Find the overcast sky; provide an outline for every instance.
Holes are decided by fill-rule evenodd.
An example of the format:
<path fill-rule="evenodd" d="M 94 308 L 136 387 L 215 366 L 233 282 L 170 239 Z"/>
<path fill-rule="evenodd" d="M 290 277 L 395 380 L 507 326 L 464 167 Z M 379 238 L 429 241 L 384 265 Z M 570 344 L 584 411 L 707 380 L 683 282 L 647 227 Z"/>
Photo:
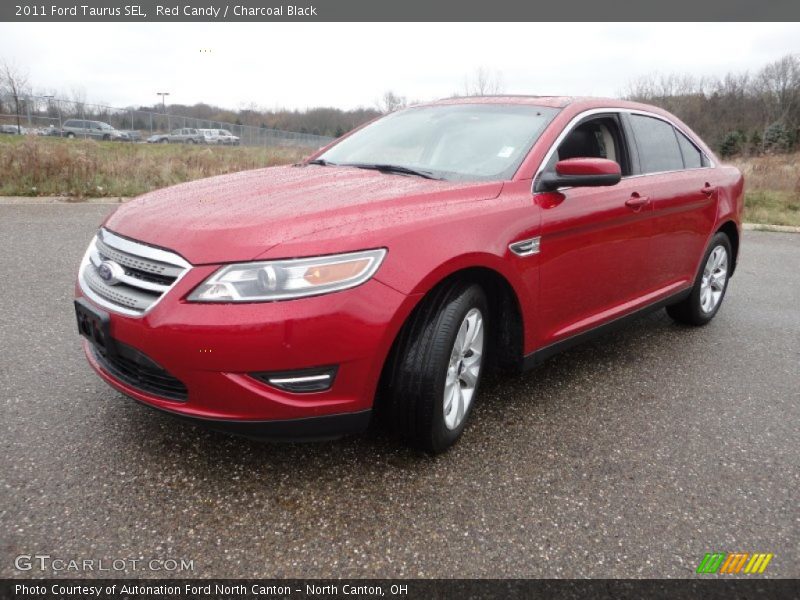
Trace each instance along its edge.
<path fill-rule="evenodd" d="M 27 69 L 36 90 L 83 91 L 87 101 L 119 106 L 153 104 L 157 91 L 169 91 L 171 102 L 190 104 L 204 102 L 230 108 L 247 106 L 303 108 L 323 105 L 347 108 L 372 105 L 389 88 L 411 99 L 425 100 L 448 96 L 463 89 L 465 77 L 480 66 L 502 72 L 505 93 L 619 96 L 631 79 L 655 72 L 716 76 L 731 70 L 755 70 L 787 53 L 800 53 L 800 24 L 527 24 L 288 23 L 128 24 L 7 24 L 0 24 L 0 58 L 10 59 Z"/>

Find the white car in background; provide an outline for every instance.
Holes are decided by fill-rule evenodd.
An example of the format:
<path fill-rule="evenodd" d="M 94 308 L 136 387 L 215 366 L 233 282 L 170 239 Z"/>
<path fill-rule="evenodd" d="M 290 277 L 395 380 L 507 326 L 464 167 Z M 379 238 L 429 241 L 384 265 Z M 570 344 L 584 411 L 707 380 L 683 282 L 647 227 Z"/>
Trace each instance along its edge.
<path fill-rule="evenodd" d="M 223 129 L 216 129 L 219 144 L 228 145 L 240 145 L 240 137 L 233 135 L 230 131 Z"/>
<path fill-rule="evenodd" d="M 199 129 L 197 130 L 203 137 L 203 143 L 208 144 L 215 145 L 221 143 L 217 129 Z"/>

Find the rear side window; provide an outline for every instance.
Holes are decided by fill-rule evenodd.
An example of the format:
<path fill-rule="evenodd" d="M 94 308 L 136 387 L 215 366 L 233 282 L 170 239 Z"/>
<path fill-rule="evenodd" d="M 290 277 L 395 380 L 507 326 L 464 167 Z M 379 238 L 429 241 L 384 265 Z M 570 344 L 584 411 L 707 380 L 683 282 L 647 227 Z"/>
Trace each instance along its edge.
<path fill-rule="evenodd" d="M 682 133 L 676 130 L 676 134 L 683 158 L 685 168 L 689 169 L 702 167 L 704 164 L 702 154 L 694 144 Z"/>
<path fill-rule="evenodd" d="M 669 124 L 659 119 L 635 114 L 631 116 L 631 123 L 637 143 L 641 165 L 643 173 L 654 173 L 658 172 L 680 170 L 684 168 L 683 159 L 674 128 Z"/>

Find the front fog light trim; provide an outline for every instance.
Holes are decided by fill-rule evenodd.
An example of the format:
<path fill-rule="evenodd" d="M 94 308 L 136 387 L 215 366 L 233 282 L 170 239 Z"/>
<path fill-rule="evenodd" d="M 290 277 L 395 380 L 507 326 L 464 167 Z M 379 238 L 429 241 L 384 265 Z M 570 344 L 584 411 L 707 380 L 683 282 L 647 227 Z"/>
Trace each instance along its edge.
<path fill-rule="evenodd" d="M 249 373 L 250 376 L 259 381 L 281 390 L 300 394 L 327 391 L 332 387 L 338 370 L 338 366 L 327 366 L 293 371 L 271 372 L 257 372 Z"/>

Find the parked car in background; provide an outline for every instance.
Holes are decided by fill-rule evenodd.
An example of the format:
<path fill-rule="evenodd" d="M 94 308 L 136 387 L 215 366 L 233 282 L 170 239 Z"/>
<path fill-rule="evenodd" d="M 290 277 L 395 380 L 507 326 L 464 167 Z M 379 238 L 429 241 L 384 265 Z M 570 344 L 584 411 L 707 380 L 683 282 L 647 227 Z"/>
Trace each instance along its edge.
<path fill-rule="evenodd" d="M 5 134 L 24 134 L 26 130 L 25 129 L 14 124 L 4 124 L 0 126 L 0 133 Z"/>
<path fill-rule="evenodd" d="M 142 141 L 142 136 L 140 132 L 136 130 L 126 130 L 121 132 L 124 137 L 124 141 L 137 142 Z"/>
<path fill-rule="evenodd" d="M 106 123 L 98 121 L 83 120 L 77 119 L 67 119 L 62 126 L 62 136 L 69 138 L 74 138 L 78 137 L 102 140 L 115 140 L 119 141 L 124 139 L 123 133 Z"/>
<path fill-rule="evenodd" d="M 218 129 L 216 130 L 218 138 L 220 144 L 225 145 L 240 145 L 240 137 L 233 135 L 230 131 L 223 129 Z"/>
<path fill-rule="evenodd" d="M 245 435 L 284 438 L 325 438 L 363 430 L 374 416 L 429 452 L 442 452 L 461 436 L 478 399 L 480 381 L 488 366 L 510 371 L 535 367 L 558 352 L 649 311 L 664 307 L 674 320 L 699 327 L 710 322 L 719 311 L 738 260 L 744 180 L 736 168 L 721 164 L 708 146 L 680 120 L 660 108 L 626 101 L 556 97 L 480 97 L 448 100 L 398 111 L 372 122 L 300 164 L 224 175 L 151 192 L 121 206 L 105 220 L 86 251 L 77 277 L 75 309 L 87 359 L 99 376 L 123 393 L 160 410 Z M 685 343 L 701 344 L 695 333 Z"/>
<path fill-rule="evenodd" d="M 158 133 L 150 136 L 146 139 L 146 143 L 169 143 L 168 134 L 164 133 Z"/>
<path fill-rule="evenodd" d="M 202 134 L 204 139 L 202 143 L 213 145 L 220 144 L 220 138 L 217 129 L 197 129 Z"/>
<path fill-rule="evenodd" d="M 167 136 L 168 143 L 178 143 L 195 144 L 204 143 L 204 136 L 198 129 L 192 128 L 183 128 L 179 129 L 172 130 Z"/>

